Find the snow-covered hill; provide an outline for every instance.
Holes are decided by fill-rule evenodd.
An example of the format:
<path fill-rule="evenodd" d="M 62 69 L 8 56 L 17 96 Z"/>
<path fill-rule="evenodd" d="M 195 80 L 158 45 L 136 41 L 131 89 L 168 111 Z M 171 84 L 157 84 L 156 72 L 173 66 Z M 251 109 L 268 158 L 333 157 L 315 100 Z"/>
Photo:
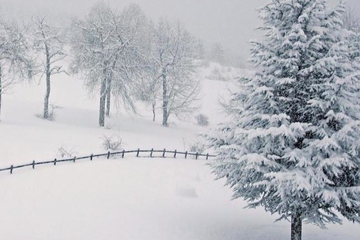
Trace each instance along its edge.
<path fill-rule="evenodd" d="M 35 170 L 29 169 L 16 170 L 12 176 L 7 172 L 0 172 L 0 213 L 0 239 L 13 240 L 22 240 L 59 239 L 63 240 L 94 239 L 108 240 L 117 239 L 145 240 L 150 239 L 163 240 L 181 240 L 284 239 L 289 239 L 289 223 L 285 222 L 273 223 L 276 218 L 261 210 L 243 209 L 245 203 L 240 200 L 231 201 L 231 190 L 223 186 L 224 181 L 215 181 L 205 160 L 178 159 L 148 159 L 129 156 L 124 159 L 98 159 L 92 162 L 62 163 L 55 166 L 39 166 Z M 7 167 L 11 164 L 27 163 L 33 160 L 45 160 L 57 157 L 59 149 L 63 148 L 78 156 L 103 152 L 102 145 L 104 136 L 120 136 L 124 149 L 151 148 L 186 150 L 197 140 L 196 134 L 208 129 L 197 125 L 195 120 L 190 116 L 185 122 L 173 120 L 169 128 L 160 127 L 160 122 L 151 122 L 151 113 L 140 106 L 141 116 L 130 116 L 122 111 L 114 111 L 111 118 L 107 120 L 107 127 L 103 129 L 97 126 L 97 100 L 91 100 L 83 88 L 80 80 L 66 76 L 58 76 L 54 79 L 51 100 L 55 107 L 55 121 L 45 121 L 35 116 L 41 112 L 44 88 L 43 83 L 22 84 L 14 87 L 11 94 L 4 96 L 2 119 L 0 126 L 0 167 Z M 220 67 L 211 63 L 209 67 L 201 69 L 199 75 L 202 79 L 203 91 L 202 109 L 198 112 L 209 116 L 210 127 L 223 120 L 224 116 L 217 102 L 219 97 L 225 97 L 229 82 L 216 80 L 210 76 Z M 327 239 L 360 239 L 357 233 L 358 226 L 344 221 L 344 225 L 330 225 L 328 231 L 309 225 L 304 226 L 304 239 L 314 240 Z M 227 73 L 235 75 L 236 70 L 229 70 Z"/>

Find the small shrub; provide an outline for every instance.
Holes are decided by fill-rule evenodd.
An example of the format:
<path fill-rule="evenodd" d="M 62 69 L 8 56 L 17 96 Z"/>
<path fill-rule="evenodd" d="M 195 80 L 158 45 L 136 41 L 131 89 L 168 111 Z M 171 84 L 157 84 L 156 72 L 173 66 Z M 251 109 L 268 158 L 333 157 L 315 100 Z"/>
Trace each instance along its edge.
<path fill-rule="evenodd" d="M 117 135 L 118 136 L 108 136 L 104 135 L 102 138 L 103 141 L 102 144 L 103 149 L 107 151 L 117 151 L 122 149 L 122 141 L 121 137 Z"/>
<path fill-rule="evenodd" d="M 198 114 L 195 118 L 196 118 L 197 124 L 200 126 L 208 126 L 209 124 L 208 117 L 206 115 L 202 114 Z"/>
<path fill-rule="evenodd" d="M 57 149 L 57 151 L 56 156 L 60 158 L 69 158 L 73 157 L 76 153 L 77 152 L 73 149 L 75 148 L 70 148 L 65 146 L 61 146 L 61 147 Z"/>
<path fill-rule="evenodd" d="M 218 68 L 214 68 L 212 71 L 210 76 L 208 76 L 209 79 L 214 80 L 223 81 L 227 81 L 229 80 L 227 76 L 226 77 L 224 73 L 221 72 L 224 71 Z"/>
<path fill-rule="evenodd" d="M 111 124 L 109 123 L 105 125 L 105 129 L 110 130 L 114 128 L 115 124 Z"/>
<path fill-rule="evenodd" d="M 202 143 L 198 141 L 196 142 L 195 142 L 189 145 L 189 151 L 194 153 L 198 153 L 200 154 L 204 152 L 205 150 L 205 145 Z"/>

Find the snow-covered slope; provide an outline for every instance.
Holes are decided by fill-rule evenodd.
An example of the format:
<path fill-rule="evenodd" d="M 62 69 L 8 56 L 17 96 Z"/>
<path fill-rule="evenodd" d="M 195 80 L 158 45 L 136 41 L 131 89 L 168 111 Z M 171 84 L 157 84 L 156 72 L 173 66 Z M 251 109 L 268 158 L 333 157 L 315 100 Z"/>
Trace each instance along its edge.
<path fill-rule="evenodd" d="M 216 181 L 205 161 L 179 158 L 156 159 L 138 158 L 129 155 L 124 159 L 97 159 L 91 162 L 87 160 L 75 163 L 63 163 L 56 166 L 39 166 L 35 170 L 29 169 L 15 170 L 13 176 L 6 172 L 0 172 L 0 213 L 0 239 L 13 240 L 24 239 L 31 240 L 50 239 L 73 240 L 84 239 L 88 240 L 137 239 L 175 240 L 250 239 L 289 239 L 289 223 L 285 222 L 273 223 L 276 218 L 261 210 L 243 209 L 245 203 L 240 200 L 231 201 L 231 190 L 223 186 L 224 181 Z M 103 136 L 121 136 L 124 149 L 151 148 L 188 150 L 190 144 L 196 141 L 196 134 L 209 128 L 198 127 L 191 117 L 185 122 L 173 120 L 169 128 L 160 127 L 160 122 L 152 122 L 150 113 L 140 108 L 142 116 L 130 116 L 120 111 L 114 111 L 105 129 L 97 127 L 97 102 L 89 99 L 79 80 L 65 76 L 58 76 L 53 82 L 52 103 L 57 106 L 54 121 L 45 121 L 35 116 L 41 112 L 44 86 L 42 84 L 19 85 L 13 88 L 12 93 L 4 96 L 2 119 L 0 126 L 0 167 L 7 167 L 11 164 L 27 163 L 33 160 L 43 160 L 56 158 L 58 149 L 63 147 L 78 156 L 102 152 Z M 206 79 L 213 71 L 212 67 L 203 70 L 199 75 L 203 80 L 203 103 L 200 112 L 208 116 L 212 126 L 225 118 L 216 100 L 222 96 L 226 97 L 227 82 Z M 357 232 L 359 226 L 346 222 L 343 226 L 331 225 L 327 231 L 307 224 L 304 228 L 304 239 L 348 239 L 353 240 L 360 239 Z"/>
<path fill-rule="evenodd" d="M 94 240 L 128 240 L 215 240 L 252 239 L 256 240 L 271 239 L 275 240 L 288 239 L 289 226 L 287 222 L 273 223 L 276 218 L 260 210 L 243 209 L 245 204 L 241 200 L 230 201 L 231 191 L 223 186 L 223 181 L 214 182 L 209 170 L 204 161 L 176 159 L 138 159 L 129 157 L 125 159 L 99 159 L 92 162 L 65 163 L 54 166 L 43 166 L 36 169 L 18 170 L 13 175 L 1 174 L 0 217 L 0 239 L 15 240 L 75 240 L 79 239 Z M 332 226 L 326 231 L 306 225 L 304 229 L 304 239 L 314 240 L 327 239 L 358 239 L 358 226 L 347 223 L 343 226 Z"/>

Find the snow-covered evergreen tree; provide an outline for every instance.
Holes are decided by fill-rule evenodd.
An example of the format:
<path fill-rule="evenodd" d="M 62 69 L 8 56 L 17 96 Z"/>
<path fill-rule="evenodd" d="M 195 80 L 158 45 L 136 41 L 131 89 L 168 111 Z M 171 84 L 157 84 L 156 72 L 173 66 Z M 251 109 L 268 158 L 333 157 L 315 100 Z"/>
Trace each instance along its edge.
<path fill-rule="evenodd" d="M 345 11 L 343 4 L 330 11 L 324 0 L 273 0 L 259 11 L 264 24 L 261 30 L 265 31 L 265 41 L 252 43 L 252 60 L 256 68 L 256 74 L 252 77 L 239 79 L 240 91 L 233 93 L 227 108 L 234 121 L 221 125 L 217 130 L 207 136 L 211 146 L 218 150 L 218 158 L 212 165 L 217 178 L 226 178 L 228 184 L 234 191 L 234 198 L 243 198 L 249 203 L 249 207 L 263 206 L 267 212 L 280 214 L 279 220 L 286 219 L 291 221 L 291 240 L 301 240 L 303 221 L 325 227 L 325 223 L 340 223 L 341 219 L 338 213 L 352 221 L 360 222 L 360 102 L 358 73 L 350 61 L 348 35 L 342 28 L 341 14 Z"/>

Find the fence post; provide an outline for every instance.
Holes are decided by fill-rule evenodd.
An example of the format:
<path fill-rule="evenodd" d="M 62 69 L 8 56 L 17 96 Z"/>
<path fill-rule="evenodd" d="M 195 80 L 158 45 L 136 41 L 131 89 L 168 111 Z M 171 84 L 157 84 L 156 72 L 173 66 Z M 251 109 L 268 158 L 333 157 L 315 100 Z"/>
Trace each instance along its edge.
<path fill-rule="evenodd" d="M 176 158 L 177 150 L 175 150 L 174 153 L 174 158 Z"/>
<path fill-rule="evenodd" d="M 140 149 L 139 150 L 138 148 L 136 157 L 139 157 Z"/>
<path fill-rule="evenodd" d="M 93 154 L 90 155 L 90 159 L 92 162 L 93 158 Z"/>
<path fill-rule="evenodd" d="M 32 165 L 33 170 L 35 167 L 35 160 L 33 160 Z"/>
<path fill-rule="evenodd" d="M 54 165 L 56 165 L 57 161 L 56 157 L 54 160 Z"/>
<path fill-rule="evenodd" d="M 196 154 L 196 161 L 198 158 L 198 151 Z"/>
<path fill-rule="evenodd" d="M 185 155 L 185 160 L 187 158 L 188 152 L 186 150 Z"/>
<path fill-rule="evenodd" d="M 74 164 L 76 160 L 76 155 L 73 160 Z"/>
<path fill-rule="evenodd" d="M 10 170 L 10 174 L 14 173 L 13 172 L 13 165 L 11 165 Z"/>
<path fill-rule="evenodd" d="M 166 150 L 164 147 L 162 157 L 165 158 L 165 154 Z"/>
<path fill-rule="evenodd" d="M 122 153 L 122 158 L 124 158 L 125 152 L 125 150 L 123 150 Z"/>
<path fill-rule="evenodd" d="M 207 161 L 209 157 L 209 153 L 207 153 L 206 155 L 206 159 Z"/>
<path fill-rule="evenodd" d="M 150 158 L 154 157 L 153 156 L 153 149 L 152 147 L 150 154 Z"/>
<path fill-rule="evenodd" d="M 110 151 L 108 151 L 107 155 L 107 159 L 111 158 L 110 157 Z"/>

